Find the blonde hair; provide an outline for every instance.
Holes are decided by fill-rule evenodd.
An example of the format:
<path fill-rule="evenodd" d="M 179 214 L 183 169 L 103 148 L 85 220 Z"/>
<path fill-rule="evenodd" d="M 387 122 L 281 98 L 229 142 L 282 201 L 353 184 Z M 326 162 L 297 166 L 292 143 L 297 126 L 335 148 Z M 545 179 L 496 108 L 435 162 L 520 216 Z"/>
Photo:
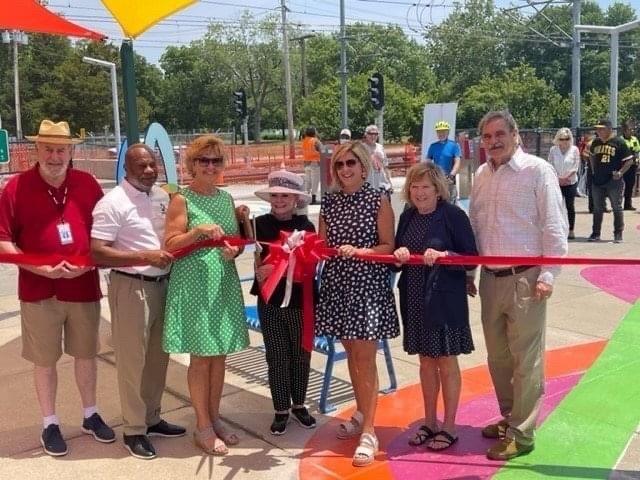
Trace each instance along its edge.
<path fill-rule="evenodd" d="M 419 163 L 413 166 L 407 171 L 406 176 L 405 183 L 402 190 L 403 198 L 410 206 L 414 206 L 410 197 L 410 189 L 412 184 L 421 181 L 425 179 L 434 185 L 439 198 L 445 201 L 449 199 L 449 192 L 446 178 L 440 167 L 430 161 Z"/>
<path fill-rule="evenodd" d="M 184 163 L 187 170 L 193 177 L 194 173 L 194 166 L 195 158 L 208 151 L 212 151 L 224 159 L 223 165 L 226 165 L 227 161 L 226 151 L 223 140 L 217 136 L 212 134 L 208 134 L 197 137 L 188 147 L 185 153 Z"/>
<path fill-rule="evenodd" d="M 573 145 L 573 137 L 572 133 L 570 129 L 566 127 L 561 127 L 556 133 L 553 140 L 553 144 L 557 146 L 559 145 L 559 139 L 562 137 L 569 137 L 570 141 L 570 144 Z"/>
<path fill-rule="evenodd" d="M 367 178 L 371 169 L 371 163 L 369 150 L 364 145 L 361 141 L 350 141 L 337 146 L 331 158 L 330 171 L 332 179 L 330 187 L 332 191 L 339 191 L 342 187 L 339 180 L 335 166 L 336 161 L 341 160 L 350 152 L 358 159 L 362 166 L 365 180 Z"/>

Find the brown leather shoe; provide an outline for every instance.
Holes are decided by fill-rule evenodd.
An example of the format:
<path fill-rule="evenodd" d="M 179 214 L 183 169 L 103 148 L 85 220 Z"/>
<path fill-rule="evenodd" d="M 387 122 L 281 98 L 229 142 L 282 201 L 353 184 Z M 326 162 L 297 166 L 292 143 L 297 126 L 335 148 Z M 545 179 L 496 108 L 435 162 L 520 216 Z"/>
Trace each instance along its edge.
<path fill-rule="evenodd" d="M 501 439 L 505 437 L 505 434 L 508 427 L 508 422 L 503 419 L 497 423 L 488 425 L 482 429 L 482 436 L 486 438 L 495 439 Z"/>
<path fill-rule="evenodd" d="M 514 439 L 504 438 L 487 450 L 487 458 L 494 460 L 507 460 L 530 453 L 534 448 L 534 444 L 526 445 L 520 444 Z"/>

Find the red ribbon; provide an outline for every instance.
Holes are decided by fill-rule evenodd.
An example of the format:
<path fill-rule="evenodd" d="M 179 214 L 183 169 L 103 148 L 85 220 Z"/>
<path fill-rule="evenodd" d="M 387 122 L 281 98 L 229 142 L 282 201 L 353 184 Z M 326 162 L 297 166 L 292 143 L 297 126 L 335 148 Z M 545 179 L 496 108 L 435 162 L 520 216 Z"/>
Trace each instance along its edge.
<path fill-rule="evenodd" d="M 41 266 L 46 265 L 54 266 L 64 261 L 78 267 L 100 267 L 93 262 L 89 255 L 69 255 L 53 254 L 19 253 L 14 254 L 6 253 L 0 253 L 0 263 L 23 265 Z M 188 246 L 170 251 L 171 254 L 177 259 L 182 258 L 199 249 L 207 247 L 212 248 L 225 246 L 225 242 L 232 246 L 245 246 L 254 242 L 235 236 L 225 236 L 218 240 L 209 239 L 197 242 Z M 129 266 L 139 266 L 146 265 L 144 262 L 134 262 Z"/>
<path fill-rule="evenodd" d="M 261 293 L 265 301 L 269 301 L 275 289 L 288 269 L 293 256 L 295 260 L 293 275 L 293 281 L 302 284 L 303 300 L 303 320 L 302 347 L 307 351 L 311 352 L 313 347 L 315 316 L 313 296 L 316 268 L 317 264 L 322 258 L 326 258 L 323 254 L 324 241 L 320 239 L 316 233 L 305 232 L 300 244 L 291 248 L 287 242 L 291 234 L 287 232 L 280 232 L 280 242 L 266 243 L 269 247 L 269 254 L 264 258 L 264 263 L 274 265 L 274 270 L 261 287 Z"/>

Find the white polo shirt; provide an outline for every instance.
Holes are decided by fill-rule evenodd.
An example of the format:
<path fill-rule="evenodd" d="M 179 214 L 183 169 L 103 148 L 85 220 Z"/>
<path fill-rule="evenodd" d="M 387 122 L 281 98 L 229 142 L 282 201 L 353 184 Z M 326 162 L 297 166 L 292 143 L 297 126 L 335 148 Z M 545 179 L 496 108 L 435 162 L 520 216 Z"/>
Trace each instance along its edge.
<path fill-rule="evenodd" d="M 165 218 L 169 200 L 168 194 L 159 187 L 153 186 L 150 193 L 138 191 L 125 178 L 122 183 L 109 192 L 98 202 L 93 211 L 93 224 L 91 234 L 91 238 L 112 242 L 112 247 L 124 251 L 158 250 L 162 248 L 165 230 Z M 170 268 L 162 269 L 151 266 L 135 266 L 133 267 L 116 267 L 119 271 L 150 276 L 166 275 Z"/>

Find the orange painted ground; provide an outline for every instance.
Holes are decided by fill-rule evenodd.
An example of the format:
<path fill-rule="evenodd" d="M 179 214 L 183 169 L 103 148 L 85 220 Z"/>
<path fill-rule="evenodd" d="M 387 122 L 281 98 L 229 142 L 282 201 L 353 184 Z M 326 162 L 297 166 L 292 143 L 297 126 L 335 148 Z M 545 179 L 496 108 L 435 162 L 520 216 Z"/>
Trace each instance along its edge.
<path fill-rule="evenodd" d="M 384 480 L 393 478 L 386 454 L 386 448 L 398 435 L 409 435 L 406 431 L 407 427 L 424 416 L 420 383 L 402 388 L 395 393 L 379 397 L 376 421 L 376 431 L 380 444 L 380 454 L 372 465 L 362 468 L 356 468 L 351 465 L 352 455 L 357 443 L 357 439 L 339 440 L 334 435 L 339 422 L 348 418 L 353 412 L 354 406 L 342 411 L 332 420 L 319 429 L 306 445 L 300 464 L 300 480 L 333 479 L 367 479 Z M 606 340 L 590 343 L 577 345 L 546 352 L 546 378 L 553 378 L 586 371 L 605 347 Z M 462 374 L 463 383 L 460 404 L 464 404 L 479 396 L 491 393 L 493 388 L 487 367 L 483 365 L 466 370 Z M 416 366 L 416 380 L 418 375 Z"/>

